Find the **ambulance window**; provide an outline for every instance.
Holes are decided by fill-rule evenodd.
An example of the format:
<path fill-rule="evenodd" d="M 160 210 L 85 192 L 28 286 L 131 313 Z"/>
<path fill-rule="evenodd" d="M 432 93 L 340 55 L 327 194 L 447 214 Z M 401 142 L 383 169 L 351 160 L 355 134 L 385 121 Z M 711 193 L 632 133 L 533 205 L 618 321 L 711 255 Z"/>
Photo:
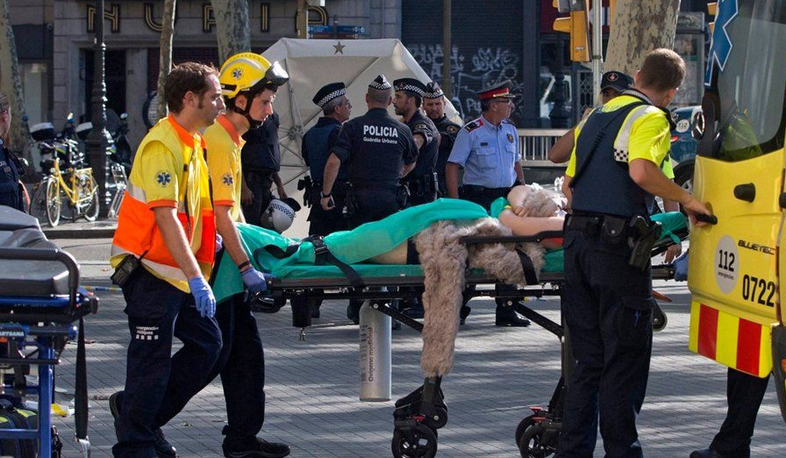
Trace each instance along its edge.
<path fill-rule="evenodd" d="M 717 89 L 720 100 L 720 127 L 721 143 L 716 155 L 721 160 L 738 161 L 752 158 L 781 149 L 784 141 L 784 96 L 786 92 L 786 61 L 782 54 L 786 46 L 786 2 L 770 0 L 738 0 L 739 12 L 725 26 L 731 47 L 723 70 L 718 70 Z"/>

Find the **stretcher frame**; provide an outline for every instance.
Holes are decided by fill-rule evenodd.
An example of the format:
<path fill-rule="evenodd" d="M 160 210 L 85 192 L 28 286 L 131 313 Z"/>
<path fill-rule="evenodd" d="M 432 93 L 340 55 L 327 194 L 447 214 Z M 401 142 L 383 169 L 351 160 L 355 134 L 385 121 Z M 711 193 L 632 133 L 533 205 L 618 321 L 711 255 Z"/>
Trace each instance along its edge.
<path fill-rule="evenodd" d="M 62 351 L 67 341 L 79 338 L 77 353 L 77 385 L 75 417 L 77 442 L 83 457 L 89 457 L 90 445 L 87 435 L 87 404 L 84 338 L 82 319 L 86 314 L 97 312 L 98 299 L 79 288 L 80 272 L 78 264 L 70 254 L 55 248 L 0 248 L 0 260 L 56 261 L 64 265 L 67 271 L 67 294 L 54 294 L 37 297 L 23 296 L 0 297 L 0 336 L 9 343 L 9 348 L 35 347 L 33 351 L 26 355 L 20 352 L 0 359 L 0 370 L 14 370 L 13 382 L 9 385 L 4 377 L 0 386 L 3 391 L 12 390 L 16 395 L 37 395 L 39 411 L 37 428 L 19 428 L 0 430 L 0 439 L 25 440 L 37 440 L 39 447 L 38 455 L 42 457 L 52 456 L 52 432 L 51 411 L 54 389 L 54 367 L 60 363 L 58 350 Z M 38 385 L 28 385 L 24 379 L 23 366 L 38 366 Z M 79 320 L 79 328 L 73 324 Z M 54 278 L 53 283 L 63 279 Z"/>
<path fill-rule="evenodd" d="M 561 376 L 546 408 L 532 407 L 533 414 L 522 419 L 515 429 L 515 442 L 522 456 L 548 456 L 556 451 L 556 445 L 561 429 L 567 383 L 575 364 L 569 343 L 570 337 L 568 328 L 552 320 L 525 304 L 525 298 L 558 297 L 562 304 L 565 280 L 563 272 L 544 272 L 537 276 L 537 283 L 523 286 L 506 285 L 487 275 L 466 270 L 465 277 L 464 304 L 475 297 L 505 298 L 503 306 L 512 309 L 556 336 L 561 345 Z M 301 328 L 300 339 L 305 341 L 305 328 L 311 325 L 311 308 L 309 300 L 330 299 L 352 299 L 368 301 L 372 308 L 422 333 L 423 324 L 390 306 L 390 300 L 416 298 L 424 287 L 424 276 L 389 276 L 371 277 L 365 276 L 361 288 L 353 287 L 349 278 L 343 277 L 295 279 L 273 279 L 269 285 L 269 295 L 275 299 L 289 299 L 292 307 L 293 326 Z M 396 402 L 392 445 L 394 457 L 399 457 L 401 443 L 428 448 L 423 456 L 433 456 L 438 446 L 436 431 L 447 423 L 447 410 L 441 388 L 441 376 L 426 379 L 421 387 Z M 468 245 L 499 243 L 539 243 L 546 239 L 562 237 L 563 232 L 543 232 L 534 236 L 475 236 L 461 238 L 461 244 Z M 656 265 L 651 268 L 652 280 L 673 280 L 675 271 L 673 265 Z M 656 303 L 653 312 L 653 330 L 658 331 L 666 327 L 667 317 Z M 651 258 L 661 254 L 674 242 L 667 237 L 656 242 L 651 254 Z M 682 240 L 687 237 L 688 232 L 687 228 L 674 233 Z M 476 286 L 493 286 L 493 289 L 477 289 Z M 522 266 L 526 269 L 527 262 L 522 258 Z"/>

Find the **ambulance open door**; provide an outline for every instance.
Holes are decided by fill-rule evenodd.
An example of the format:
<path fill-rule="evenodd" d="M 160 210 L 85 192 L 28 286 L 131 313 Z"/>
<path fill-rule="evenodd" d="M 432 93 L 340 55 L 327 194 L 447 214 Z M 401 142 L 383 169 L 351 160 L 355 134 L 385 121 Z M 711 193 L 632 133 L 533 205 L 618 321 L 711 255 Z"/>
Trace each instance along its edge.
<path fill-rule="evenodd" d="M 692 294 L 690 336 L 690 350 L 727 366 L 758 377 L 767 377 L 773 369 L 773 360 L 777 361 L 776 378 L 780 376 L 778 393 L 782 411 L 786 412 L 786 400 L 782 359 L 786 354 L 786 338 L 780 309 L 782 288 L 779 274 L 786 272 L 786 237 L 784 227 L 784 178 L 786 67 L 783 51 L 786 47 L 786 1 L 737 0 L 720 2 L 705 78 L 707 84 L 703 101 L 703 124 L 696 133 L 700 140 L 693 184 L 694 197 L 708 204 L 717 218 L 717 224 L 692 229 L 690 240 L 689 288 Z"/>

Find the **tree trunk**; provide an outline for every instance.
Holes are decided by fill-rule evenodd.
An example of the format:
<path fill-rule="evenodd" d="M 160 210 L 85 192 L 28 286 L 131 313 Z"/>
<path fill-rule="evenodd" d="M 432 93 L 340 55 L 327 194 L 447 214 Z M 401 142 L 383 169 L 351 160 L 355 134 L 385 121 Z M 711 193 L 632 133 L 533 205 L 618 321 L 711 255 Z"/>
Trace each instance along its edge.
<path fill-rule="evenodd" d="M 249 4 L 248 0 L 211 0 L 216 21 L 216 26 L 220 60 L 222 63 L 229 57 L 237 53 L 251 51 L 249 20 Z"/>
<path fill-rule="evenodd" d="M 172 67 L 172 52 L 176 4 L 177 0 L 165 0 L 160 41 L 160 67 L 157 92 L 158 103 L 157 108 L 157 119 L 162 119 L 167 116 L 168 110 L 166 103 L 165 92 L 165 79 Z"/>
<path fill-rule="evenodd" d="M 676 31 L 676 27 L 680 4 L 680 0 L 619 0 L 616 5 L 616 9 L 612 23 L 605 64 L 604 71 L 617 70 L 633 76 L 640 67 L 647 53 L 658 48 L 673 48 Z"/>
<path fill-rule="evenodd" d="M 14 35 L 10 20 L 8 0 L 0 0 L 0 39 L 0 88 L 8 97 L 10 102 L 11 124 L 6 143 L 8 149 L 18 152 L 32 164 L 32 159 L 29 149 L 29 132 L 26 119 L 24 121 L 25 111 L 23 88 L 21 80 Z"/>

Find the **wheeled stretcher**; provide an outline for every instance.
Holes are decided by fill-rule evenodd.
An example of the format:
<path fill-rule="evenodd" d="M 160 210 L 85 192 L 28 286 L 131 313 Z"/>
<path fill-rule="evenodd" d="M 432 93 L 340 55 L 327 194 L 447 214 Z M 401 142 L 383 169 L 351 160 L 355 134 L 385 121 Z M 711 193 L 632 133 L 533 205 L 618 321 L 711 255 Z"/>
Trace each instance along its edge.
<path fill-rule="evenodd" d="M 488 218 L 488 214 L 479 206 L 461 201 L 439 201 L 405 210 L 379 222 L 366 224 L 353 231 L 332 234 L 323 239 L 289 240 L 259 228 L 241 227 L 241 239 L 259 268 L 273 272 L 277 277 L 269 283 L 269 293 L 273 298 L 290 299 L 293 311 L 293 325 L 303 329 L 311 324 L 311 304 L 320 299 L 355 299 L 369 301 L 373 308 L 419 331 L 425 330 L 423 324 L 403 314 L 390 305 L 391 300 L 415 297 L 424 292 L 429 266 L 405 264 L 367 264 L 358 262 L 389 250 L 446 218 L 464 225 L 474 219 Z M 476 296 L 506 298 L 505 304 L 557 336 L 563 344 L 563 373 L 570 372 L 572 356 L 568 355 L 564 328 L 526 305 L 524 299 L 528 297 L 561 296 L 564 283 L 561 249 L 545 253 L 540 261 L 529 259 L 521 244 L 536 243 L 546 239 L 561 237 L 561 233 L 545 233 L 529 237 L 502 235 L 460 236 L 458 242 L 474 255 L 473 247 L 503 245 L 514 252 L 523 282 L 498 289 L 502 282 L 497 275 L 472 267 L 472 261 L 465 262 L 463 273 L 463 303 Z M 447 407 L 440 385 L 444 369 L 430 373 L 421 362 L 427 374 L 424 385 L 396 402 L 393 452 L 396 457 L 435 456 L 437 444 L 436 430 L 448 423 Z M 540 447 L 555 447 L 561 420 L 564 385 L 562 378 L 546 410 L 540 410 L 523 420 L 516 432 L 516 443 L 524 450 Z M 663 238 L 653 251 L 653 256 L 662 253 L 668 245 L 677 242 L 687 234 L 685 219 L 680 213 L 657 216 L 664 224 Z M 227 288 L 236 278 L 234 263 L 222 261 L 218 264 L 215 291 L 219 301 L 242 291 L 242 281 L 235 289 Z M 653 267 L 653 279 L 671 279 L 674 273 L 671 266 Z M 654 327 L 661 330 L 666 323 L 666 315 L 658 308 L 653 315 Z M 492 290 L 478 286 L 496 286 Z M 354 243 L 358 252 L 351 250 Z M 434 245 L 444 242 L 441 238 Z"/>
<path fill-rule="evenodd" d="M 36 219 L 8 207 L 0 207 L 0 302 L 0 395 L 16 399 L 31 395 L 36 396 L 40 410 L 37 427 L 25 429 L 18 428 L 0 430 L 0 438 L 37 440 L 40 456 L 52 456 L 52 427 L 49 411 L 53 401 L 54 383 L 54 369 L 68 340 L 78 339 L 76 366 L 76 404 L 75 415 L 77 439 L 83 456 L 89 456 L 89 443 L 87 436 L 87 390 L 83 325 L 82 317 L 97 310 L 97 299 L 79 287 L 79 267 L 73 257 L 45 238 Z M 38 366 L 38 384 L 29 384 L 26 377 L 31 366 Z"/>

